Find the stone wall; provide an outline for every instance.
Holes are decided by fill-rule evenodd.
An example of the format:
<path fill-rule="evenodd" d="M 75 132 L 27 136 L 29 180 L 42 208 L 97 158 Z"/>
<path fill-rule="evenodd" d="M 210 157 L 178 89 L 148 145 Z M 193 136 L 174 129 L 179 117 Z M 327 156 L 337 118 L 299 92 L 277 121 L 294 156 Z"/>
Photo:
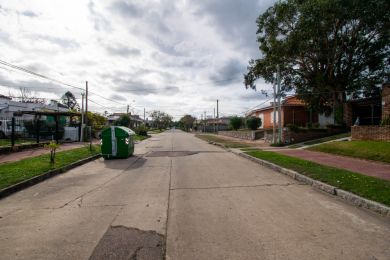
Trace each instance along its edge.
<path fill-rule="evenodd" d="M 258 130 L 256 131 L 219 131 L 218 134 L 220 135 L 232 137 L 241 139 L 250 140 L 256 140 L 264 137 L 264 131 Z"/>
<path fill-rule="evenodd" d="M 367 140 L 386 141 L 390 141 L 390 126 L 352 126 L 351 129 L 352 140 Z"/>

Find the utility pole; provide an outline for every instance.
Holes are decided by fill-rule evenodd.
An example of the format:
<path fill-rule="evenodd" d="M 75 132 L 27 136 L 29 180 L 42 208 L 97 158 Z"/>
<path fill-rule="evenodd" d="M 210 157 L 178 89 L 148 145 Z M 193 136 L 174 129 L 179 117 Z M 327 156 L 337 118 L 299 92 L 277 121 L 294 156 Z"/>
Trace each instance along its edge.
<path fill-rule="evenodd" d="M 214 132 L 216 132 L 216 128 L 215 119 L 215 107 L 214 109 L 213 119 L 214 123 Z"/>
<path fill-rule="evenodd" d="M 146 112 L 144 107 L 144 124 L 145 122 L 145 116 Z"/>
<path fill-rule="evenodd" d="M 281 83 L 280 72 L 280 67 L 281 66 L 277 65 L 277 74 L 278 92 L 278 140 L 280 144 L 282 141 L 282 125 L 281 108 L 281 92 L 280 88 Z"/>
<path fill-rule="evenodd" d="M 277 141 L 276 134 L 276 84 L 274 79 L 273 84 L 273 142 L 275 145 Z"/>
<path fill-rule="evenodd" d="M 219 130 L 219 101 L 217 98 L 217 133 Z"/>
<path fill-rule="evenodd" d="M 84 93 L 80 94 L 82 95 L 82 100 L 81 115 L 81 126 L 80 137 L 80 141 L 83 142 L 84 140 Z"/>
<path fill-rule="evenodd" d="M 129 114 L 129 105 L 127 105 L 127 114 Z"/>
<path fill-rule="evenodd" d="M 86 86 L 85 101 L 85 115 L 86 113 L 85 119 L 85 123 L 87 126 L 88 122 L 88 81 L 86 81 Z"/>
<path fill-rule="evenodd" d="M 207 123 L 206 115 L 206 111 L 204 111 L 204 132 L 206 132 L 206 121 Z"/>
<path fill-rule="evenodd" d="M 203 124 L 203 128 L 202 126 L 203 129 L 203 133 L 204 131 L 204 125 L 203 118 L 203 114 L 201 114 L 201 123 Z"/>

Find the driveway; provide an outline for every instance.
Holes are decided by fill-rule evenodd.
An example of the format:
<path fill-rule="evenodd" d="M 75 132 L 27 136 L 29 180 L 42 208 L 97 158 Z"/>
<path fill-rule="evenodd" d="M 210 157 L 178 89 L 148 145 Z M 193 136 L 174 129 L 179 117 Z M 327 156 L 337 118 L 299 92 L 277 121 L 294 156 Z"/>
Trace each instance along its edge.
<path fill-rule="evenodd" d="M 1 200 L 0 205 L 0 259 L 162 259 L 165 254 L 167 259 L 390 259 L 390 220 L 350 205 L 327 194 L 316 191 L 291 179 L 196 138 L 192 135 L 178 131 L 159 134 L 137 145 L 135 156 L 125 160 L 96 160 Z"/>

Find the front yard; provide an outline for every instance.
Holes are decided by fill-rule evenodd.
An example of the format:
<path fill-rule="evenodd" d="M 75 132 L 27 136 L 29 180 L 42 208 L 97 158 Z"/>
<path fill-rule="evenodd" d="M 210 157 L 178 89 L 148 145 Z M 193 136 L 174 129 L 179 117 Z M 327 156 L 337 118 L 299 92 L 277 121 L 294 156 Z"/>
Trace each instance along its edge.
<path fill-rule="evenodd" d="M 254 157 L 268 161 L 285 168 L 293 170 L 309 177 L 334 186 L 353 193 L 368 199 L 390 206 L 390 181 L 380 179 L 364 175 L 341 169 L 318 164 L 313 162 L 284 155 L 273 152 L 257 150 L 246 150 L 245 153 Z"/>
<path fill-rule="evenodd" d="M 45 172 L 63 167 L 72 163 L 91 156 L 100 153 L 100 146 L 94 144 L 91 151 L 89 150 L 89 146 L 84 147 L 60 152 L 56 153 L 56 161 L 54 165 L 50 164 L 50 154 L 46 154 L 21 160 L 16 162 L 12 162 L 0 164 L 0 189 L 2 189 L 12 185 L 31 178 L 38 175 L 45 173 Z"/>
<path fill-rule="evenodd" d="M 334 141 L 336 142 L 327 143 L 315 146 L 308 148 L 308 150 L 316 151 L 335 154 L 340 155 L 348 156 L 358 158 L 384 162 L 386 163 L 390 163 L 390 142 L 374 141 L 342 141 L 338 142 Z"/>

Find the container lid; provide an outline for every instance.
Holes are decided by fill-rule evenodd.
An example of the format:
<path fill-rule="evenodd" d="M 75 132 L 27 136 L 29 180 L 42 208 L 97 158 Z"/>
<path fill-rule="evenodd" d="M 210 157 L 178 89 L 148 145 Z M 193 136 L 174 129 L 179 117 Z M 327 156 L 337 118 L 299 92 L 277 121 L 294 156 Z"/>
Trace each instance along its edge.
<path fill-rule="evenodd" d="M 128 136 L 135 135 L 135 132 L 130 129 L 126 127 L 120 126 L 114 126 L 115 132 L 115 136 L 123 136 L 127 137 Z M 103 137 L 111 137 L 111 127 L 102 130 L 101 135 Z"/>

